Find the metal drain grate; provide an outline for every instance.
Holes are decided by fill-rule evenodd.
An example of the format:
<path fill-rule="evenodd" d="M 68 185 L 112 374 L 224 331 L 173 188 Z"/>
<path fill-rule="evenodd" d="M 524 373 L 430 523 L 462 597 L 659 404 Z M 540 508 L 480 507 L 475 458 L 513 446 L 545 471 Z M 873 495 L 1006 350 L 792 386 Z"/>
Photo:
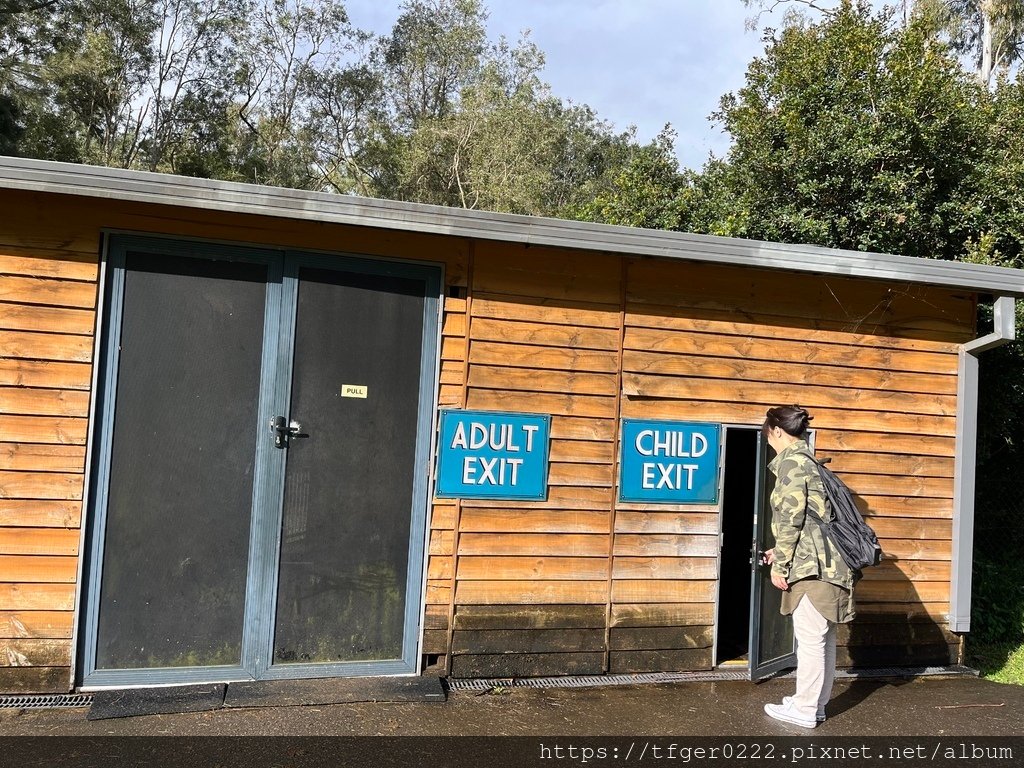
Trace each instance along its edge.
<path fill-rule="evenodd" d="M 0 709 L 41 709 L 82 707 L 91 705 L 93 698 L 92 694 L 56 694 L 54 695 L 26 695 L 0 696 Z"/>
<path fill-rule="evenodd" d="M 679 682 L 697 682 L 735 680 L 743 680 L 747 677 L 745 672 L 710 671 L 706 672 L 652 673 L 625 675 L 575 676 L 536 678 L 459 679 L 449 679 L 448 684 L 452 690 L 481 691 L 497 687 L 554 688 L 583 688 L 622 685 Z"/>
<path fill-rule="evenodd" d="M 749 679 L 747 671 L 714 670 L 702 672 L 651 673 L 624 675 L 575 676 L 535 678 L 453 679 L 448 679 L 447 683 L 452 691 L 485 691 L 495 688 L 519 687 L 524 688 L 584 688 L 622 685 L 683 682 L 741 681 Z M 917 667 L 861 669 L 853 671 L 837 670 L 836 679 L 851 679 L 932 676 L 940 675 L 977 676 L 977 671 L 960 665 L 945 667 Z M 788 672 L 779 677 L 791 677 L 794 672 Z"/>

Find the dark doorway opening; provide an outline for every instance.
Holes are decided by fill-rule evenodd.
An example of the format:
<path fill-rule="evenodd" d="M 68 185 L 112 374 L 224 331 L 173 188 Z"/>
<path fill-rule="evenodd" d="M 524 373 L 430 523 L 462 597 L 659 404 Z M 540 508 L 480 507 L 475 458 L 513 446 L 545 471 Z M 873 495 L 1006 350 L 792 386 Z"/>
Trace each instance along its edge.
<path fill-rule="evenodd" d="M 720 559 L 716 664 L 745 665 L 749 663 L 751 608 L 751 564 L 755 510 L 757 506 L 758 480 L 758 449 L 760 430 L 756 428 L 727 427 L 725 431 L 725 455 L 722 498 L 721 551 Z"/>

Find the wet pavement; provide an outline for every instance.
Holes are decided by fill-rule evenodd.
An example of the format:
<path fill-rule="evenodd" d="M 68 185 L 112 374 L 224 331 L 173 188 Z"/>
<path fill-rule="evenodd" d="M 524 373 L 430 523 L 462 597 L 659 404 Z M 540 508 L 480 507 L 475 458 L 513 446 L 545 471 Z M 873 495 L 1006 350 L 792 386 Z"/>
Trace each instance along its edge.
<path fill-rule="evenodd" d="M 826 722 L 812 731 L 774 721 L 762 713 L 765 702 L 777 702 L 792 692 L 793 680 L 777 679 L 757 685 L 745 681 L 673 683 L 569 689 L 504 688 L 487 692 L 452 690 L 446 702 L 366 702 L 327 705 L 253 708 L 88 721 L 85 708 L 45 710 L 0 710 L 0 736 L 57 735 L 94 736 L 164 735 L 168 736 L 275 735 L 302 736 L 571 736 L 759 736 L 778 737 L 811 734 L 818 736 L 1018 736 L 1024 734 L 1024 686 L 1001 685 L 972 677 L 837 681 Z"/>

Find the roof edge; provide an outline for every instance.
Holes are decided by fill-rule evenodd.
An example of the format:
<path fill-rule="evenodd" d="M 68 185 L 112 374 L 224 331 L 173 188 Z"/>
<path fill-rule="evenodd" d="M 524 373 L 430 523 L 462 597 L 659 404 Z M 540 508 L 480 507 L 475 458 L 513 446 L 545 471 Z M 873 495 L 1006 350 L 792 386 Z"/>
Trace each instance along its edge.
<path fill-rule="evenodd" d="M 1024 297 L 1024 270 L 897 255 L 788 244 L 490 212 L 221 181 L 138 171 L 0 156 L 0 187 L 25 191 L 92 197 L 296 219 L 313 219 L 326 222 L 537 245 L 782 270 L 921 283 L 1006 296 Z"/>

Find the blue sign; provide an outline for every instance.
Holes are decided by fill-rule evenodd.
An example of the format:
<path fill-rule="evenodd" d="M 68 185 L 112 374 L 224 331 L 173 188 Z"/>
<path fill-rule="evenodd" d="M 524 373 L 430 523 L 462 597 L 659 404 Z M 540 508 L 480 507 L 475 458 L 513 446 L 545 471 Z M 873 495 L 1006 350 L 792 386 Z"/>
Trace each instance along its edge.
<path fill-rule="evenodd" d="M 436 497 L 447 498 L 546 500 L 547 496 L 548 452 L 551 416 L 542 415 L 455 410 L 443 410 L 441 414 L 440 437 Z"/>
<path fill-rule="evenodd" d="M 712 504 L 717 502 L 720 457 L 719 444 L 720 428 L 718 424 L 688 422 L 624 420 L 622 426 L 619 500 L 623 502 L 692 504 Z"/>

